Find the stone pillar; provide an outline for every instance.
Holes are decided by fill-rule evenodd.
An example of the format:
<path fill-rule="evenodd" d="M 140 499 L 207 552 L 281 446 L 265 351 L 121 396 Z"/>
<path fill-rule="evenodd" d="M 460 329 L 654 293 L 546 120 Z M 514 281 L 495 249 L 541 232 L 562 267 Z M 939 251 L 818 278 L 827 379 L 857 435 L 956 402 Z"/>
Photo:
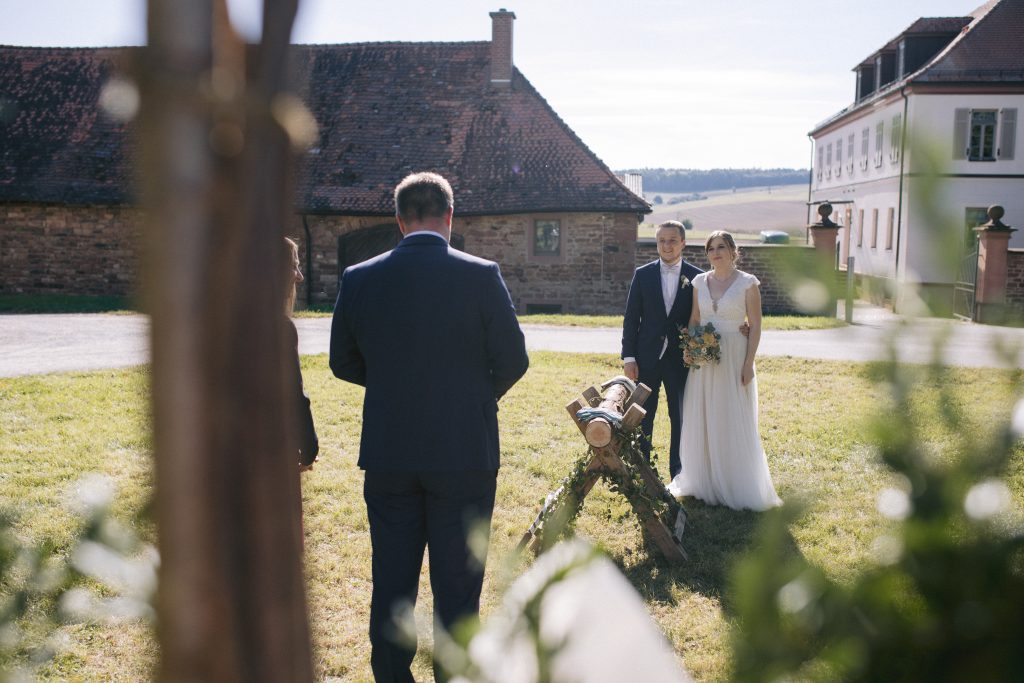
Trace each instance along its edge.
<path fill-rule="evenodd" d="M 998 324 L 1005 321 L 1007 315 L 1006 294 L 1008 243 L 1014 229 L 1000 222 L 1005 212 L 1003 207 L 996 205 L 988 209 L 989 221 L 974 229 L 978 234 L 979 242 L 978 267 L 975 294 L 975 322 L 988 323 Z"/>
<path fill-rule="evenodd" d="M 840 226 L 831 221 L 830 216 L 833 210 L 832 205 L 826 202 L 818 206 L 819 221 L 809 226 L 813 245 L 820 258 L 825 259 L 834 264 L 836 259 L 836 249 L 838 234 Z"/>
<path fill-rule="evenodd" d="M 820 217 L 818 222 L 809 226 L 813 246 L 820 265 L 819 267 L 823 277 L 830 277 L 828 281 L 821 283 L 828 289 L 828 304 L 822 312 L 823 315 L 835 315 L 837 310 L 837 300 L 836 293 L 838 281 L 836 264 L 837 254 L 836 250 L 838 234 L 840 227 L 829 218 L 834 208 L 830 203 L 826 202 L 819 205 L 817 210 Z"/>

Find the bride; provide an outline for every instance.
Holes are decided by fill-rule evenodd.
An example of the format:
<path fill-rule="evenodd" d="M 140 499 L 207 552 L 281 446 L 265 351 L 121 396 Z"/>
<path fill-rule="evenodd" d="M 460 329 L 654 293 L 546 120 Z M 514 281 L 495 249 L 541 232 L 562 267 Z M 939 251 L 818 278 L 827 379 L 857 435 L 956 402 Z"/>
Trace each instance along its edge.
<path fill-rule="evenodd" d="M 705 247 L 712 270 L 693 279 L 693 306 L 689 325 L 712 322 L 721 336 L 721 361 L 717 364 L 705 364 L 691 371 L 681 401 L 682 426 L 680 447 L 682 470 L 670 483 L 669 490 L 675 497 L 692 495 L 710 504 L 722 504 L 735 509 L 762 510 L 782 504 L 773 486 L 758 428 L 758 396 L 754 360 L 761 334 L 761 298 L 757 278 L 736 268 L 738 251 L 731 233 L 717 230 L 708 237 Z M 749 336 L 745 338 L 738 329 L 745 319 L 749 324 Z"/>

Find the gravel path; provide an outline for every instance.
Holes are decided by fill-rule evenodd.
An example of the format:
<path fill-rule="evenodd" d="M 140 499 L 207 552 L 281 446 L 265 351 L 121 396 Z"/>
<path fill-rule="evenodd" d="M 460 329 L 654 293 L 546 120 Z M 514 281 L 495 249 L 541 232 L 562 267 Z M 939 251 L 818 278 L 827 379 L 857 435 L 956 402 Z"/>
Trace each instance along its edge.
<path fill-rule="evenodd" d="M 972 367 L 1006 367 L 997 350 L 1001 345 L 1016 348 L 1012 364 L 1023 364 L 1024 329 L 1012 329 L 935 319 L 906 323 L 883 310 L 859 307 L 853 326 L 826 330 L 763 332 L 759 356 L 787 356 L 831 360 L 866 361 L 887 357 L 886 342 L 895 338 L 901 361 L 926 363 L 932 359 L 933 340 L 938 334 L 947 336 L 944 363 Z M 148 318 L 141 315 L 84 314 L 0 315 L 0 377 L 5 377 L 132 366 L 148 363 Z M 529 350 L 569 351 L 618 354 L 621 336 L 620 330 L 612 328 L 587 328 L 523 324 Z M 330 318 L 304 318 L 295 320 L 300 334 L 300 354 L 316 354 L 328 352 Z"/>

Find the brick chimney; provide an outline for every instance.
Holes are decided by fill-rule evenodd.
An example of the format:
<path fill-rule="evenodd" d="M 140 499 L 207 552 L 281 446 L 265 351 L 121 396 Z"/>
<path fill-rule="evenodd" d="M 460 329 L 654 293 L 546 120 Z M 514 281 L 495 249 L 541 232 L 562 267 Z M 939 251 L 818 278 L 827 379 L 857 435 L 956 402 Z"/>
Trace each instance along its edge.
<path fill-rule="evenodd" d="M 490 54 L 491 58 L 491 84 L 495 87 L 510 87 L 512 76 L 513 63 L 512 56 L 512 37 L 515 14 L 503 8 L 496 12 L 492 12 L 488 15 L 492 18 L 492 37 Z"/>

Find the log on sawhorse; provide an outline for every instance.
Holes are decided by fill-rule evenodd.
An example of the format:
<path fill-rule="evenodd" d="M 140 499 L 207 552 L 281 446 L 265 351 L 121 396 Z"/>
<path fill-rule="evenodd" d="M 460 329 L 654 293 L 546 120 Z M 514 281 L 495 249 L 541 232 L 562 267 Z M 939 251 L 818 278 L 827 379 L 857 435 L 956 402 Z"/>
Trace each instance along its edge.
<path fill-rule="evenodd" d="M 592 386 L 582 392 L 582 397 L 568 403 L 566 409 L 588 443 L 591 457 L 583 473 L 583 479 L 577 490 L 567 494 L 578 498 L 579 504 L 600 478 L 610 477 L 629 487 L 632 480 L 629 469 L 622 459 L 627 457 L 631 466 L 640 472 L 646 496 L 631 496 L 627 497 L 647 536 L 668 561 L 680 562 L 688 559 L 681 544 L 686 518 L 685 510 L 671 495 L 649 463 L 641 457 L 636 457 L 628 447 L 624 435 L 639 426 L 646 414 L 643 404 L 652 392 L 643 384 L 635 385 L 623 376 L 606 381 L 600 389 Z M 552 506 L 565 499 L 561 488 L 548 496 L 539 514 L 520 542 L 520 547 L 529 546 L 535 553 L 542 549 L 545 517 L 554 512 Z M 662 520 L 647 499 L 662 500 L 669 505 L 670 519 Z M 587 408 L 597 408 L 597 414 L 588 420 L 580 419 L 579 412 Z"/>

